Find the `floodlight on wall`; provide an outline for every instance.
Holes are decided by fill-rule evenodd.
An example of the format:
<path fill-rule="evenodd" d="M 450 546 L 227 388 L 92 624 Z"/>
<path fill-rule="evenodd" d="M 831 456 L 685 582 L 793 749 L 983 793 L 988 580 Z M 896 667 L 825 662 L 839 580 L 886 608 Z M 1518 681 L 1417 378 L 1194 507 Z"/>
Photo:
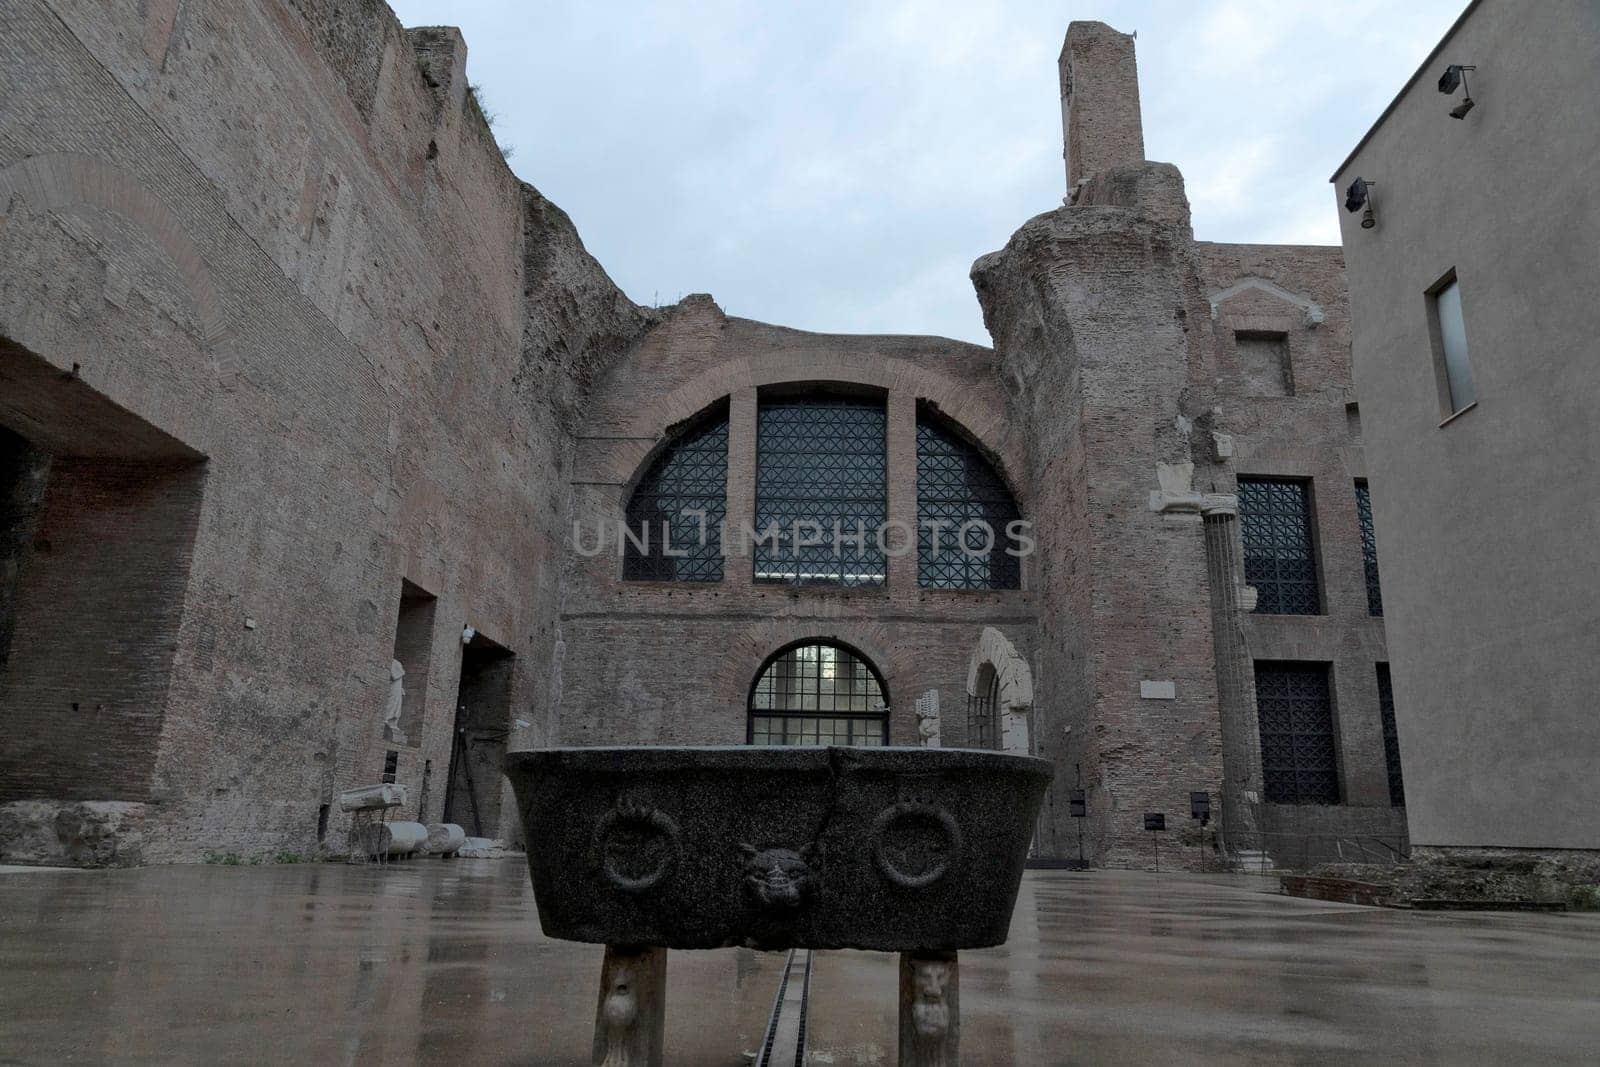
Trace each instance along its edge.
<path fill-rule="evenodd" d="M 1375 217 L 1370 189 L 1378 183 L 1357 176 L 1347 189 L 1344 205 L 1347 211 L 1352 213 L 1362 209 L 1360 224 L 1365 230 L 1375 227 Z"/>
<path fill-rule="evenodd" d="M 1449 111 L 1449 116 L 1459 120 L 1465 118 L 1475 105 L 1466 82 L 1465 72 L 1477 68 L 1473 65 L 1450 64 L 1438 82 L 1438 89 L 1442 94 L 1452 95 L 1458 87 L 1463 88 L 1463 100 Z"/>

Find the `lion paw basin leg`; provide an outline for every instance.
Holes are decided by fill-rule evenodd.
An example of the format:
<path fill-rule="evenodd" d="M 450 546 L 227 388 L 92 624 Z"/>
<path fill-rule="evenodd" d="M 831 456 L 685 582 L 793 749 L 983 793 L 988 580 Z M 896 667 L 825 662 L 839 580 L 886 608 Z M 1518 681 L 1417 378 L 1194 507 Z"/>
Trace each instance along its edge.
<path fill-rule="evenodd" d="M 663 1061 L 667 949 L 632 946 L 607 946 L 603 960 L 596 1016 L 592 1063 L 597 1067 L 660 1067 Z"/>

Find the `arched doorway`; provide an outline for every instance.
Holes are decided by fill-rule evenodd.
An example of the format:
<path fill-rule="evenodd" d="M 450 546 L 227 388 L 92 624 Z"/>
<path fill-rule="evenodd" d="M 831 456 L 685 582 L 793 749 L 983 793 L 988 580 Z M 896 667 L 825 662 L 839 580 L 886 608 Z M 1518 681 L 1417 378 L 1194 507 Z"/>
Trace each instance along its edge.
<path fill-rule="evenodd" d="M 767 658 L 750 689 L 747 719 L 747 743 L 761 745 L 841 745 L 880 746 L 888 744 L 889 699 L 881 673 L 864 656 L 835 641 L 813 639 L 790 644 Z"/>
<path fill-rule="evenodd" d="M 969 744 L 1022 754 L 1031 753 L 1029 721 L 1033 711 L 1033 687 L 1029 665 L 1003 633 L 992 627 L 985 627 L 970 658 L 967 685 L 969 709 Z"/>
<path fill-rule="evenodd" d="M 999 675 L 992 663 L 985 662 L 979 668 L 976 684 L 967 696 L 968 708 L 967 745 L 972 748 L 995 749 L 999 748 L 996 724 L 997 709 L 999 702 Z"/>

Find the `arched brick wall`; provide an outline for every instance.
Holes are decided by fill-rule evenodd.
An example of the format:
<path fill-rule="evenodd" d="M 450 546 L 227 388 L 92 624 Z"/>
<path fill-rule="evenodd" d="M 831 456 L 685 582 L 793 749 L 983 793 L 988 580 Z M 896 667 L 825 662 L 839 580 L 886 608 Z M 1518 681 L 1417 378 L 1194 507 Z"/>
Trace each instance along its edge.
<path fill-rule="evenodd" d="M 19 195 L 33 208 L 52 211 L 84 204 L 116 214 L 139 228 L 165 252 L 187 284 L 206 345 L 215 345 L 225 337 L 228 327 L 223 305 L 202 255 L 174 212 L 160 199 L 123 170 L 93 156 L 80 153 L 50 153 L 30 156 L 0 170 L 0 216 L 8 210 L 13 197 Z"/>
<path fill-rule="evenodd" d="M 661 437 L 674 426 L 695 418 L 722 398 L 744 389 L 798 382 L 829 382 L 872 387 L 930 402 L 973 439 L 994 464 L 1024 509 L 1031 494 L 1022 475 L 1027 469 L 1023 440 L 1012 431 L 997 373 L 992 388 L 983 388 L 906 357 L 879 358 L 871 349 L 818 352 L 808 348 L 778 346 L 759 354 L 734 356 L 710 366 L 660 394 L 636 396 L 637 403 L 627 404 L 611 438 L 615 441 L 593 476 L 624 486 L 623 500 L 644 466 L 654 458 L 663 444 Z"/>

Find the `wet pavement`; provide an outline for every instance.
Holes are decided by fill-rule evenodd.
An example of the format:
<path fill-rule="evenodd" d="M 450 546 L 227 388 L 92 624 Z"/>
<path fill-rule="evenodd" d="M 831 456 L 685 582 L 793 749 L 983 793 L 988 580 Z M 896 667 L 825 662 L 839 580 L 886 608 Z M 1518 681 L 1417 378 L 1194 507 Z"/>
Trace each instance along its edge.
<path fill-rule="evenodd" d="M 0 874 L 0 1062 L 282 1062 L 383 1064 L 414 1062 L 587 1064 L 601 949 L 543 938 L 520 860 L 420 861 L 384 868 L 332 864 L 252 867 L 195 866 L 100 872 L 44 871 Z M 1600 1062 L 1600 915 L 1406 913 L 1284 898 L 1269 880 L 1102 871 L 1028 873 L 1006 947 L 961 955 L 962 1045 L 966 1064 L 1112 1062 L 1335 1062 L 1366 1058 L 1420 1062 Z M 748 1064 L 769 1014 L 785 955 L 725 950 L 670 954 L 667 1047 L 675 1065 Z M 809 1009 L 811 1063 L 894 1063 L 895 961 L 889 954 L 818 952 Z"/>

